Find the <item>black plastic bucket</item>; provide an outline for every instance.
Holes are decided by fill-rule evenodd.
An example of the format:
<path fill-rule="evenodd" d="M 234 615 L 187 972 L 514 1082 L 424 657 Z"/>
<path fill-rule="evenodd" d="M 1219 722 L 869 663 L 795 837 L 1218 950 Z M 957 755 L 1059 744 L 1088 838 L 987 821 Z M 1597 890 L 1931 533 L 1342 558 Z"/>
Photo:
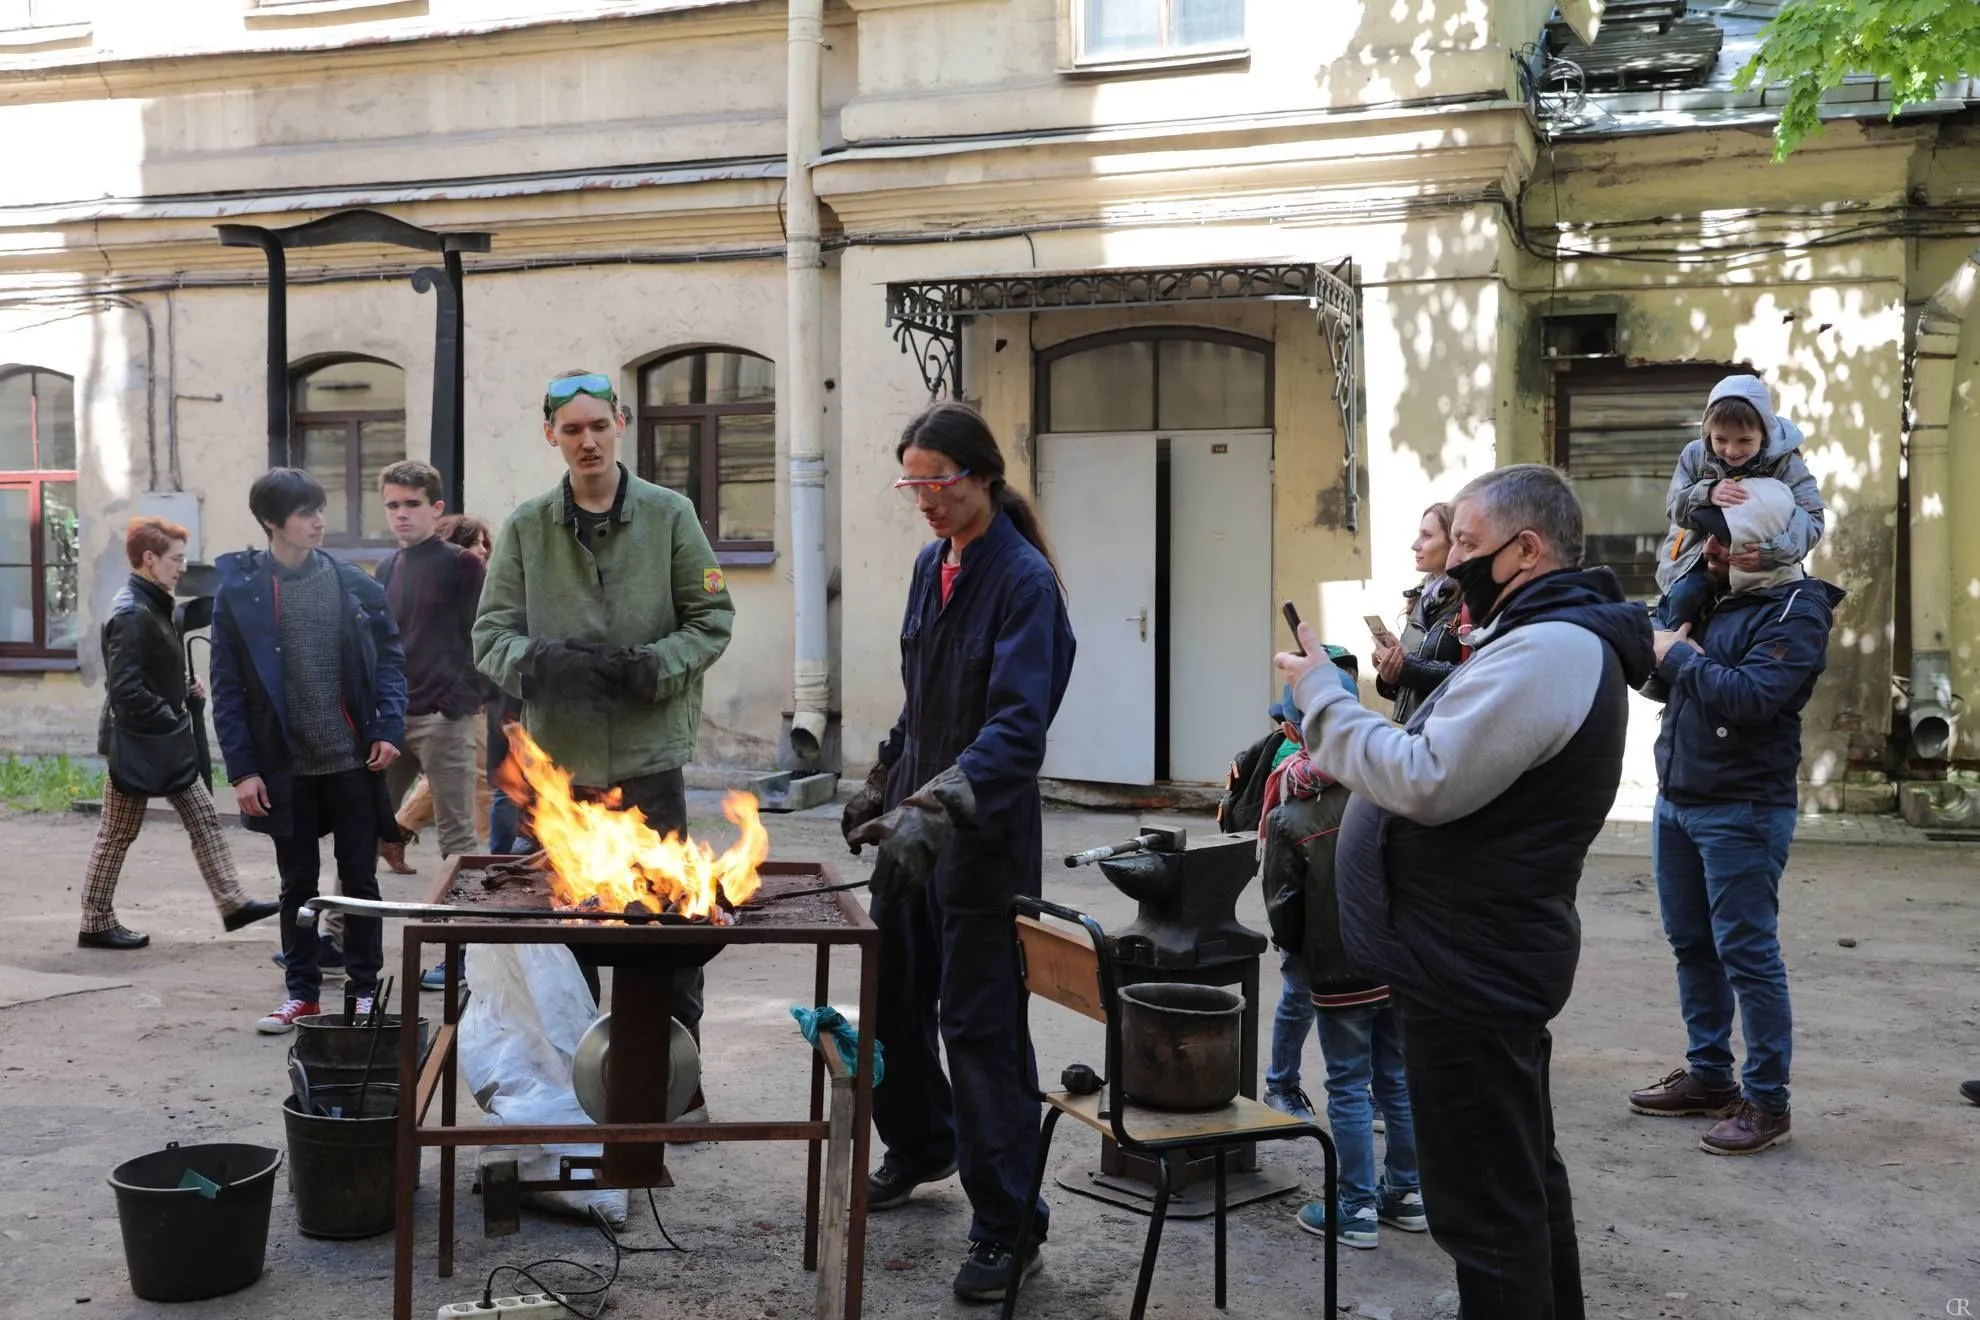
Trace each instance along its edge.
<path fill-rule="evenodd" d="M 295 1203 L 298 1228 L 305 1236 L 338 1239 L 364 1238 L 390 1231 L 395 1225 L 398 1087 L 373 1084 L 365 1091 L 363 1116 L 354 1116 L 359 1087 L 312 1087 L 312 1101 L 318 1109 L 341 1109 L 347 1118 L 304 1114 L 293 1095 L 283 1101 L 289 1156 L 289 1180 Z"/>
<path fill-rule="evenodd" d="M 202 1300 L 234 1292 L 254 1283 L 263 1273 L 275 1175 L 283 1154 L 272 1148 L 241 1144 L 207 1144 L 183 1147 L 174 1141 L 161 1151 L 125 1162 L 111 1171 L 132 1291 L 142 1299 L 163 1302 Z"/>
<path fill-rule="evenodd" d="M 341 1012 L 299 1016 L 291 1056 L 301 1062 L 312 1087 L 355 1086 L 366 1080 L 366 1063 L 370 1061 L 369 1079 L 374 1086 L 380 1083 L 392 1084 L 398 1081 L 400 1014 L 387 1014 L 375 1029 L 364 1025 L 361 1017 L 356 1025 L 346 1026 Z M 430 1023 L 424 1018 L 418 1020 L 419 1043 L 418 1056 L 424 1057 Z"/>

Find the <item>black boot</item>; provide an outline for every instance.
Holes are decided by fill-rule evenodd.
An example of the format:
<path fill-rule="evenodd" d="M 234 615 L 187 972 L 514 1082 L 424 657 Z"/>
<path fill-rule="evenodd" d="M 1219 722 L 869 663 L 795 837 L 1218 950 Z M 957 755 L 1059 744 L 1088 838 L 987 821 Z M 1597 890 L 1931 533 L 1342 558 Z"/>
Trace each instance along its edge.
<path fill-rule="evenodd" d="M 242 906 L 223 916 L 223 925 L 226 931 L 232 932 L 254 923 L 277 915 L 280 910 L 280 903 L 269 900 L 250 900 Z"/>
<path fill-rule="evenodd" d="M 104 930 L 92 932 L 88 931 L 80 932 L 77 941 L 78 947 L 118 950 L 133 950 L 148 946 L 149 936 L 128 930 L 119 924 Z"/>

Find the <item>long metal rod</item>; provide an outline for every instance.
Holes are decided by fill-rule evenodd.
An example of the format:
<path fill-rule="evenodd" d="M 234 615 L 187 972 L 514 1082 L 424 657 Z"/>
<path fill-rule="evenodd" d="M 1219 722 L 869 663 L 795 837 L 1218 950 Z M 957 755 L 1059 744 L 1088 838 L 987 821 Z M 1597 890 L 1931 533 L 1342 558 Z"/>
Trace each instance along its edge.
<path fill-rule="evenodd" d="M 609 921 L 630 924 L 682 924 L 684 919 L 675 914 L 655 912 L 645 913 L 579 909 L 516 909 L 488 906 L 466 906 L 365 899 L 335 895 L 318 895 L 297 910 L 298 925 L 312 926 L 319 914 L 335 912 L 378 918 L 390 917 L 410 919 L 487 918 L 522 921 Z"/>

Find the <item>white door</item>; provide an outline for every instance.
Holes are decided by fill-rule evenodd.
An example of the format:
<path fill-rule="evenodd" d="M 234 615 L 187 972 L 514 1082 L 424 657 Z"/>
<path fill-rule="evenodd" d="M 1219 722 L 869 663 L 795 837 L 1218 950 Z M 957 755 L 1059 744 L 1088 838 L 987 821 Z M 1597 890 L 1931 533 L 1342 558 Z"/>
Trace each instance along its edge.
<path fill-rule="evenodd" d="M 1152 434 L 1040 435 L 1038 482 L 1041 521 L 1061 567 L 1077 652 L 1069 687 L 1049 735 L 1043 775 L 1054 778 L 1133 784 L 1154 783 L 1155 769 L 1156 501 L 1157 439 Z"/>
<path fill-rule="evenodd" d="M 1169 724 L 1168 775 L 1177 782 L 1221 782 L 1234 754 L 1266 730 L 1276 611 L 1272 599 L 1272 433 L 1268 431 L 1191 431 L 1165 436 L 1170 457 Z"/>

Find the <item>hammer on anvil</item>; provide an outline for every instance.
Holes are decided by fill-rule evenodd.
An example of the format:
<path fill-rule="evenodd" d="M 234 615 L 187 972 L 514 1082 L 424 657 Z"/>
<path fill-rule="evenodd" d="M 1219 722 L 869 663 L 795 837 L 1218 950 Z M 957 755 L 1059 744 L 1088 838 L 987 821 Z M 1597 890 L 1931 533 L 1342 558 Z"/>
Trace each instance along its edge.
<path fill-rule="evenodd" d="M 1065 856 L 1064 863 L 1069 869 L 1143 851 L 1168 852 L 1181 852 L 1187 845 L 1187 834 L 1186 830 L 1157 827 L 1145 827 L 1135 838 L 1074 854 Z"/>

